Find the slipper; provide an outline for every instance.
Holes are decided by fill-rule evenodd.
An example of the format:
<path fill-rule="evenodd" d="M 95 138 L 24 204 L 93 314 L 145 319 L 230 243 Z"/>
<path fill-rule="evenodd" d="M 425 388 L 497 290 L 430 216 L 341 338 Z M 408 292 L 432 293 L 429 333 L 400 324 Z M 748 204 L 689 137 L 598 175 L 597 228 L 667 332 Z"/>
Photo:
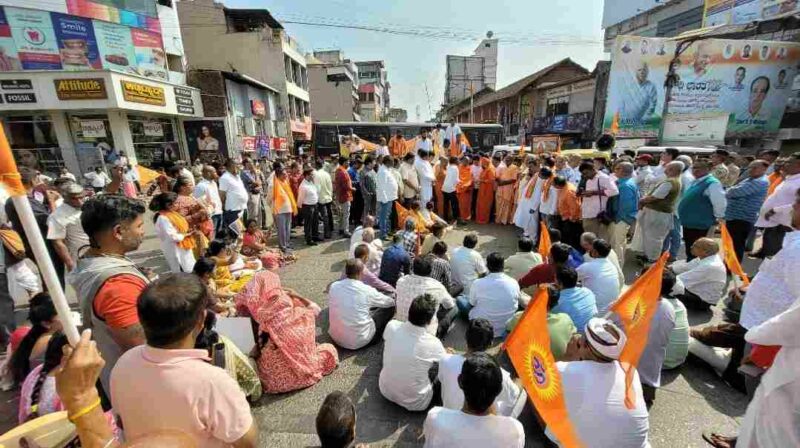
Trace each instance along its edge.
<path fill-rule="evenodd" d="M 703 433 L 702 436 L 703 440 L 707 442 L 710 445 L 716 448 L 735 448 L 737 439 L 736 437 L 730 437 L 722 436 L 718 434 L 714 433 L 709 434 Z"/>

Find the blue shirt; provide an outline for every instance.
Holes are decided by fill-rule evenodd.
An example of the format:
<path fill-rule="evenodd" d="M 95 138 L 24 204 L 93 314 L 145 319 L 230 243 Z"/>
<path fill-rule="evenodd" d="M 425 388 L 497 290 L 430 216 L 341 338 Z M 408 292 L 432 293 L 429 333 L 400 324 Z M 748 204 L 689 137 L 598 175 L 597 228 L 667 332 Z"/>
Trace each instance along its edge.
<path fill-rule="evenodd" d="M 611 198 L 611 209 L 613 213 L 614 222 L 624 222 L 630 225 L 635 222 L 638 211 L 639 189 L 635 182 L 631 177 L 624 179 L 618 179 L 616 181 L 619 192 L 617 196 Z"/>
<path fill-rule="evenodd" d="M 765 175 L 759 178 L 755 178 L 748 177 L 730 188 L 726 191 L 727 205 L 725 215 L 725 220 L 740 220 L 754 223 L 757 221 L 761 207 L 766 199 L 769 186 L 769 181 Z"/>
<path fill-rule="evenodd" d="M 567 266 L 571 267 L 571 268 L 575 269 L 584 263 L 584 259 L 582 254 L 574 248 L 570 247 L 569 257 L 567 261 Z"/>
<path fill-rule="evenodd" d="M 401 244 L 394 244 L 385 250 L 381 261 L 381 265 L 379 275 L 379 279 L 395 287 L 401 274 L 410 274 L 411 259 L 408 253 Z"/>
<path fill-rule="evenodd" d="M 360 178 L 358 170 L 354 166 L 350 166 L 347 171 L 351 179 L 352 184 L 355 186 L 355 185 L 360 183 Z"/>
<path fill-rule="evenodd" d="M 579 333 L 583 334 L 585 329 L 586 324 L 598 311 L 595 296 L 593 292 L 587 288 L 583 287 L 575 287 L 561 290 L 559 296 L 558 304 L 549 313 L 564 313 L 570 316 Z"/>

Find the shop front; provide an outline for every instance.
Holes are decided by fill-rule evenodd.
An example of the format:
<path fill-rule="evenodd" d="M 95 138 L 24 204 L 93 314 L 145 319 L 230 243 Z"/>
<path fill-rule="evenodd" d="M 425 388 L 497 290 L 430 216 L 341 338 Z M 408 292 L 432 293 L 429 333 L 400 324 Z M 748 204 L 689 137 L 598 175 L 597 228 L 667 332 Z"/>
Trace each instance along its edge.
<path fill-rule="evenodd" d="M 157 168 L 189 157 L 179 126 L 184 119 L 202 116 L 202 106 L 198 89 L 110 71 L 64 72 L 27 72 L 0 72 L 0 117 L 17 163 L 47 173 L 56 174 L 60 167 L 66 167 L 73 173 L 85 173 L 99 166 L 104 167 L 117 162 L 123 154 L 131 163 Z"/>

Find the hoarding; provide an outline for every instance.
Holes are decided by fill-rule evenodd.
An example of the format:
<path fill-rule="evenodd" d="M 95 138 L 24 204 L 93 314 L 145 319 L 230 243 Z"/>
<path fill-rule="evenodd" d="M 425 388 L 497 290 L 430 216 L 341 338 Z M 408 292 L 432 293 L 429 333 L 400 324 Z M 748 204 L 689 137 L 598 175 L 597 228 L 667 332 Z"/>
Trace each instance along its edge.
<path fill-rule="evenodd" d="M 705 5 L 703 25 L 705 27 L 733 24 L 747 24 L 755 21 L 766 20 L 800 11 L 800 3 L 796 0 L 705 0 Z"/>
<path fill-rule="evenodd" d="M 790 92 L 790 84 L 796 73 L 800 55 L 800 43 L 738 40 L 706 39 L 694 42 L 680 57 L 677 72 L 680 79 L 673 89 L 669 109 L 670 114 L 728 113 L 729 117 L 726 136 L 731 137 L 757 137 L 777 132 Z M 609 81 L 607 107 L 602 127 L 608 131 L 615 131 L 618 137 L 656 138 L 662 125 L 662 115 L 665 95 L 664 80 L 676 46 L 676 40 L 628 36 L 619 36 L 615 44 Z"/>
<path fill-rule="evenodd" d="M 49 12 L 9 7 L 5 7 L 5 14 L 22 68 L 26 70 L 58 70 L 62 68 L 60 55 L 55 33 Z"/>
<path fill-rule="evenodd" d="M 5 15 L 3 8 L 0 8 L 0 72 L 11 71 L 18 71 L 22 69 L 22 67 L 17 53 L 16 46 L 12 37 L 11 30 Z"/>
<path fill-rule="evenodd" d="M 57 13 L 51 13 L 52 20 L 59 49 L 63 70 L 76 70 L 101 69 L 102 67 L 92 22 L 88 19 Z"/>
<path fill-rule="evenodd" d="M 136 73 L 136 58 L 133 45 L 130 28 L 120 25 L 98 21 L 93 21 L 95 34 L 102 62 L 103 68 L 117 70 L 126 73 Z"/>
<path fill-rule="evenodd" d="M 220 162 L 224 161 L 228 157 L 227 146 L 227 138 L 225 128 L 225 124 L 223 120 L 184 120 L 183 124 L 190 156 L 193 161 L 199 159 L 205 163 Z"/>

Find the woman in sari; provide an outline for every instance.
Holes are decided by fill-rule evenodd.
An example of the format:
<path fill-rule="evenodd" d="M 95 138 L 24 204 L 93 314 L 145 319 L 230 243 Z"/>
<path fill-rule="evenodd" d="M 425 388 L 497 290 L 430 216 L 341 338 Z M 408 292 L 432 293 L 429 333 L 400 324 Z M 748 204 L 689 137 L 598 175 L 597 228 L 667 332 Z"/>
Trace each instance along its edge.
<path fill-rule="evenodd" d="M 263 232 L 259 227 L 256 219 L 249 219 L 247 222 L 246 230 L 243 236 L 242 255 L 248 257 L 258 257 L 261 261 L 265 269 L 272 270 L 296 260 L 293 255 L 283 255 L 277 250 L 269 249 L 267 245 L 267 238 Z"/>
<path fill-rule="evenodd" d="M 189 180 L 182 176 L 178 176 L 172 190 L 178 195 L 175 201 L 175 208 L 177 212 L 185 218 L 189 226 L 190 230 L 199 230 L 200 234 L 195 234 L 195 246 L 193 250 L 193 254 L 196 259 L 202 257 L 208 246 L 209 239 L 212 235 L 214 227 L 213 222 L 211 221 L 208 209 L 202 203 L 192 196 L 194 187 Z"/>
<path fill-rule="evenodd" d="M 459 180 L 456 189 L 457 196 L 459 204 L 460 218 L 463 222 L 471 219 L 471 205 L 473 190 L 473 183 L 471 167 L 471 162 L 469 158 L 465 157 L 459 162 Z"/>
<path fill-rule="evenodd" d="M 233 247 L 228 246 L 223 240 L 213 240 L 209 245 L 206 256 L 212 259 L 216 265 L 213 275 L 213 281 L 218 289 L 226 289 L 235 293 L 239 292 L 252 278 L 256 271 L 260 270 L 262 267 L 261 261 L 254 257 L 244 257 Z"/>
<path fill-rule="evenodd" d="M 482 170 L 479 179 L 479 184 L 476 211 L 476 222 L 480 224 L 485 224 L 489 223 L 491 211 L 495 194 L 494 190 L 495 186 L 495 169 L 488 158 L 481 158 L 481 162 Z"/>
<path fill-rule="evenodd" d="M 513 222 L 515 198 L 516 194 L 516 183 L 518 179 L 519 169 L 512 156 L 505 157 L 505 167 L 497 169 L 497 188 L 495 201 L 496 207 L 495 217 L 498 224 L 510 224 Z"/>
<path fill-rule="evenodd" d="M 436 206 L 436 213 L 441 216 L 443 215 L 444 205 L 444 201 L 442 189 L 446 175 L 447 165 L 448 167 L 448 161 L 446 157 L 441 157 L 435 168 L 435 179 L 434 190 Z"/>
<path fill-rule="evenodd" d="M 250 316 L 258 326 L 256 337 L 259 351 L 257 367 L 265 393 L 283 393 L 312 386 L 334 370 L 338 363 L 338 355 L 334 346 L 330 344 L 317 345 L 315 320 L 320 311 L 319 306 L 300 296 L 291 289 L 282 288 L 279 276 L 271 271 L 262 271 L 257 274 L 235 298 L 238 314 L 242 316 Z"/>
<path fill-rule="evenodd" d="M 172 273 L 192 272 L 195 260 L 193 253 L 196 243 L 196 238 L 203 233 L 198 229 L 192 230 L 187 221 L 177 210 L 175 203 L 178 195 L 171 192 L 158 194 L 150 201 L 149 209 L 155 213 L 155 230 L 161 244 L 161 248 Z"/>

